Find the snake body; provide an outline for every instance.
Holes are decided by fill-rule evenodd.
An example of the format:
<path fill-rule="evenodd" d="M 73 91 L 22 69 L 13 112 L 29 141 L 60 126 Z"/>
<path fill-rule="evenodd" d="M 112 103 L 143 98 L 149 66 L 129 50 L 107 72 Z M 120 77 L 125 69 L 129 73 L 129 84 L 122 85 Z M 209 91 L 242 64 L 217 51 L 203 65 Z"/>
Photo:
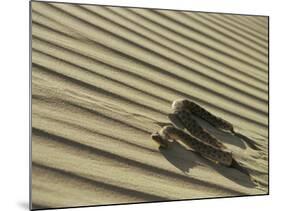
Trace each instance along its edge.
<path fill-rule="evenodd" d="M 158 132 L 151 134 L 152 139 L 158 143 L 160 147 L 167 148 L 169 144 L 170 140 L 179 140 L 197 152 L 202 156 L 217 163 L 222 164 L 226 166 L 231 166 L 235 160 L 232 157 L 232 153 L 218 140 L 198 124 L 196 120 L 191 116 L 194 115 L 208 122 L 216 128 L 233 132 L 233 128 L 232 124 L 212 114 L 203 108 L 199 105 L 193 102 L 186 99 L 179 99 L 181 100 L 176 100 L 172 103 L 172 107 L 173 113 L 169 114 L 169 117 L 175 126 L 165 126 Z"/>
<path fill-rule="evenodd" d="M 198 124 L 196 120 L 192 118 L 191 114 L 187 111 L 186 110 L 183 110 L 179 111 L 175 111 L 174 113 L 170 114 L 169 113 L 169 117 L 172 121 L 176 119 L 177 118 L 178 119 L 177 122 L 181 122 L 187 131 L 191 133 L 190 134 L 204 142 L 219 148 L 225 148 L 222 143 L 218 141 L 215 137 L 210 134 Z"/>
<path fill-rule="evenodd" d="M 203 119 L 215 127 L 219 129 L 220 129 L 233 132 L 234 130 L 232 124 L 223 119 L 212 114 L 205 109 L 203 108 L 199 105 L 193 102 L 186 99 L 178 99 L 180 100 L 175 100 L 172 105 L 172 109 L 175 111 L 179 111 L 186 110 L 195 115 Z"/>
<path fill-rule="evenodd" d="M 161 146 L 167 147 L 169 141 L 167 140 L 180 140 L 185 144 L 203 156 L 213 161 L 224 165 L 229 166 L 232 164 L 232 154 L 230 151 L 221 149 L 214 146 L 201 141 L 197 138 L 192 136 L 181 130 L 172 126 L 165 126 L 159 131 L 158 136 L 159 139 L 162 139 L 162 145 L 165 141 L 166 143 Z"/>

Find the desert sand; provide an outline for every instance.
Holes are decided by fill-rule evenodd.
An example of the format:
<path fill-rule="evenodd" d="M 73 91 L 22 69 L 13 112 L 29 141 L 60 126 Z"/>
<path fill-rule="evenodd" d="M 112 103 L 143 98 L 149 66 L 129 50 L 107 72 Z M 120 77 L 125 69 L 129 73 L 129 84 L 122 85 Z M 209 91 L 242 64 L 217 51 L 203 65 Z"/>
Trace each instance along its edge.
<path fill-rule="evenodd" d="M 150 10 L 126 8 L 32 2 L 32 202 L 33 208 L 50 208 L 175 200 L 262 194 L 268 194 L 268 21 L 267 17 L 244 16 L 191 12 L 179 12 L 164 10 Z M 214 114 L 232 123 L 236 132 L 241 135 L 234 135 L 219 130 L 199 119 L 202 125 L 219 139 L 232 152 L 234 157 L 249 174 L 248 175 L 234 168 L 230 168 L 212 163 L 178 142 L 174 142 L 169 149 L 159 149 L 158 145 L 151 139 L 150 135 L 161 128 L 161 124 L 169 122 L 168 116 L 173 100 L 186 98 L 195 102 Z"/>

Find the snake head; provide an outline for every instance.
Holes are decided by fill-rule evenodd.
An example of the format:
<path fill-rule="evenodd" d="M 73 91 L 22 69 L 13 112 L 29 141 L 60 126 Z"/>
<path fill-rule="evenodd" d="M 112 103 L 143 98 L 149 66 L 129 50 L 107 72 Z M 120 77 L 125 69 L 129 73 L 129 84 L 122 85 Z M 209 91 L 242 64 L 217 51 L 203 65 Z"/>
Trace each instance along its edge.
<path fill-rule="evenodd" d="M 190 111 L 196 107 L 197 107 L 199 106 L 195 103 L 187 99 L 179 99 L 174 101 L 173 100 L 172 106 L 172 110 L 175 111 L 179 111 L 183 110 Z"/>
<path fill-rule="evenodd" d="M 160 147 L 165 148 L 169 147 L 168 146 L 168 140 L 164 138 L 157 132 L 156 132 L 152 134 L 151 137 L 156 143 L 160 145 Z"/>
<path fill-rule="evenodd" d="M 166 125 L 168 126 L 163 127 L 159 132 L 161 136 L 168 140 L 170 142 L 171 142 L 177 139 L 176 136 L 176 135 L 178 131 L 178 129 L 171 125 Z"/>
<path fill-rule="evenodd" d="M 174 111 L 183 110 L 184 108 L 184 99 L 177 99 L 179 100 L 174 100 L 172 104 L 172 110 Z"/>

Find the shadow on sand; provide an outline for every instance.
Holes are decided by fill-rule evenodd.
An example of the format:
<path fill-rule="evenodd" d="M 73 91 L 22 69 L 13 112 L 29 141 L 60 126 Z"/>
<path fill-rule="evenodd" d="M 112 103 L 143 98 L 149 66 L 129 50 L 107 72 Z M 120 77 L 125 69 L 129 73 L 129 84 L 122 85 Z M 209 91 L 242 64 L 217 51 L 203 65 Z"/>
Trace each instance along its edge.
<path fill-rule="evenodd" d="M 192 115 L 192 117 L 196 120 L 198 124 L 211 134 L 217 138 L 221 142 L 226 144 L 233 145 L 242 149 L 246 149 L 247 145 L 251 148 L 255 150 L 259 150 L 255 141 L 247 137 L 240 133 L 236 132 L 232 133 L 233 132 L 224 131 L 217 129 L 207 122 L 196 116 Z M 184 125 L 176 118 L 171 114 L 169 114 L 169 118 L 171 122 L 172 123 L 158 123 L 159 126 L 163 127 L 163 126 L 171 124 L 180 129 L 185 129 Z"/>
<path fill-rule="evenodd" d="M 233 167 L 228 167 L 218 164 L 216 164 L 204 158 L 196 152 L 193 151 L 186 148 L 176 141 L 170 143 L 168 148 L 164 149 L 160 147 L 159 149 L 161 153 L 165 158 L 168 161 L 177 168 L 185 174 L 188 175 L 189 171 L 193 168 L 199 165 L 204 166 L 208 166 L 216 171 L 228 179 L 242 186 L 250 188 L 254 188 L 256 186 L 255 184 L 245 170 L 240 166 L 242 169 L 236 168 L 240 165 L 236 162 Z"/>
<path fill-rule="evenodd" d="M 251 139 L 240 133 L 236 132 L 232 133 L 227 131 L 223 131 L 216 128 L 211 125 L 205 121 L 197 117 L 193 116 L 194 119 L 205 129 L 211 134 L 213 135 L 223 143 L 228 143 L 226 144 L 234 145 L 242 149 L 246 149 L 247 145 L 251 148 L 255 150 L 259 150 L 255 141 Z"/>

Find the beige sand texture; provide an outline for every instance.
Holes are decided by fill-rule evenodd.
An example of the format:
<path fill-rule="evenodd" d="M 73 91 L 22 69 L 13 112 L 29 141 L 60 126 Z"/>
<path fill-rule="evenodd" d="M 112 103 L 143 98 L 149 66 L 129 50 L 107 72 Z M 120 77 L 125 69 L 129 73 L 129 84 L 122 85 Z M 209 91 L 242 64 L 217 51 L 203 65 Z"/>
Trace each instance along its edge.
<path fill-rule="evenodd" d="M 32 2 L 32 202 L 33 208 L 49 208 L 159 201 L 264 194 L 268 194 L 268 17 L 261 17 L 175 11 L 65 4 L 55 3 Z M 233 135 L 229 133 L 220 131 L 201 120 L 201 124 L 221 141 L 230 150 L 237 161 L 250 175 L 237 170 L 212 163 L 178 142 L 172 143 L 170 149 L 159 149 L 156 143 L 151 140 L 150 134 L 160 129 L 162 123 L 170 122 L 168 118 L 173 100 L 186 98 L 195 102 L 214 114 L 232 123 L 237 134 Z"/>

